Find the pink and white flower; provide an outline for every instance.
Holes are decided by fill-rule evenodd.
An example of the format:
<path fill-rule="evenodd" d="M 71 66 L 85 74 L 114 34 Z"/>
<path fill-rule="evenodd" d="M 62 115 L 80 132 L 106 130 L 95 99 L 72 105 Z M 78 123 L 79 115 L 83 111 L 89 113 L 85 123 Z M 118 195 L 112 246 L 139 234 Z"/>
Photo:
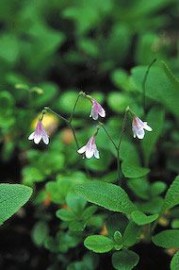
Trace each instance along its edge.
<path fill-rule="evenodd" d="M 147 125 L 147 122 L 143 122 L 142 120 L 137 117 L 134 117 L 132 123 L 132 129 L 134 138 L 136 138 L 136 137 L 140 139 L 143 139 L 145 134 L 145 133 L 144 129 L 148 131 L 152 131 L 152 128 L 151 127 Z"/>
<path fill-rule="evenodd" d="M 92 107 L 90 115 L 91 118 L 92 116 L 93 120 L 97 120 L 99 115 L 102 117 L 105 117 L 106 115 L 105 111 L 101 105 L 94 99 L 90 100 L 92 101 Z"/>
<path fill-rule="evenodd" d="M 46 132 L 41 121 L 38 121 L 35 131 L 31 134 L 30 135 L 28 138 L 30 140 L 34 140 L 35 145 L 36 144 L 40 144 L 39 143 L 42 139 L 43 141 L 46 145 L 49 143 L 49 137 Z"/>
<path fill-rule="evenodd" d="M 97 147 L 95 141 L 95 136 L 92 136 L 89 140 L 86 145 L 82 147 L 77 151 L 79 154 L 83 154 L 85 153 L 86 158 L 89 159 L 93 157 L 93 156 L 98 159 L 100 158 L 99 155 L 99 150 L 98 152 Z"/>

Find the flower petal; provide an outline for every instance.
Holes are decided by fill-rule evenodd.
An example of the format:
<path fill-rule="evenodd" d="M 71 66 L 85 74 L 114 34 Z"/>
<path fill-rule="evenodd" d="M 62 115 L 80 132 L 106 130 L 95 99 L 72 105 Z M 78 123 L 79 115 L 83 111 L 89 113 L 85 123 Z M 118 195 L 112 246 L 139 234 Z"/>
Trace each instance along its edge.
<path fill-rule="evenodd" d="M 139 139 L 143 139 L 145 134 L 144 129 L 138 129 L 136 134 Z"/>
<path fill-rule="evenodd" d="M 86 150 L 86 145 L 82 147 L 78 150 L 76 151 L 80 154 L 83 154 Z"/>
<path fill-rule="evenodd" d="M 99 114 L 101 117 L 105 117 L 106 115 L 105 111 L 102 107 L 101 105 L 99 109 Z"/>
<path fill-rule="evenodd" d="M 99 159 L 101 157 L 99 155 L 99 151 L 96 149 L 94 152 L 94 154 L 95 158 Z"/>
<path fill-rule="evenodd" d="M 97 120 L 98 118 L 98 112 L 92 107 L 90 115 L 91 118 L 92 116 L 93 120 Z"/>
<path fill-rule="evenodd" d="M 36 132 L 34 132 L 30 134 L 28 138 L 28 140 L 33 140 L 34 138 L 34 133 Z"/>
<path fill-rule="evenodd" d="M 146 124 L 148 123 L 146 122 L 144 122 L 144 129 L 146 129 L 148 131 L 152 131 L 152 128 Z"/>
<path fill-rule="evenodd" d="M 87 159 L 93 158 L 92 157 L 94 153 L 94 150 L 92 149 L 87 149 L 85 153 Z"/>
<path fill-rule="evenodd" d="M 42 136 L 38 134 L 35 134 L 34 137 L 34 142 L 35 144 L 39 144 L 39 143 L 42 138 Z"/>
<path fill-rule="evenodd" d="M 44 142 L 47 146 L 49 142 L 49 138 L 47 134 L 45 132 L 42 137 L 43 142 Z"/>

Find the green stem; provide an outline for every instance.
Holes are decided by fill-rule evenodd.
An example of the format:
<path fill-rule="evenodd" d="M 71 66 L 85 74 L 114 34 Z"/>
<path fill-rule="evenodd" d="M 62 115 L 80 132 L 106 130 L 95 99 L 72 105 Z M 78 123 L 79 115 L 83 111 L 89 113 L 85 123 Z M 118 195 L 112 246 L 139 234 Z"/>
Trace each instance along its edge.
<path fill-rule="evenodd" d="M 81 92 L 79 93 L 74 105 L 71 115 L 68 121 L 69 121 L 70 124 L 72 122 L 75 111 L 76 107 L 80 97 L 81 97 L 81 96 L 83 92 Z"/>
<path fill-rule="evenodd" d="M 130 109 L 129 108 L 128 106 L 125 111 L 125 113 L 123 118 L 122 127 L 121 134 L 119 140 L 119 142 L 117 148 L 118 169 L 119 185 L 122 186 L 122 179 L 121 168 L 120 155 L 119 157 L 120 149 L 121 145 L 124 133 L 125 133 L 125 129 L 127 118 L 128 113 Z"/>
<path fill-rule="evenodd" d="M 49 107 L 44 107 L 44 110 L 50 111 L 51 112 L 59 118 L 66 122 L 68 125 L 69 121 L 68 120 L 59 114 L 54 111 Z"/>
<path fill-rule="evenodd" d="M 147 68 L 143 81 L 142 85 L 143 95 L 143 104 L 144 116 L 146 112 L 146 83 L 149 71 L 150 71 L 150 69 L 154 63 L 155 63 L 157 59 L 154 59 L 149 65 Z"/>
<path fill-rule="evenodd" d="M 119 153 L 120 155 L 119 149 L 117 149 L 117 168 L 118 180 L 119 186 L 122 186 L 122 182 L 121 171 L 121 163 Z"/>
<path fill-rule="evenodd" d="M 127 107 L 125 111 L 124 117 L 123 118 L 122 127 L 121 134 L 119 139 L 118 150 L 120 151 L 121 144 L 123 136 L 125 132 L 125 129 L 127 118 L 128 113 L 130 109 Z"/>
<path fill-rule="evenodd" d="M 75 131 L 73 127 L 70 122 L 68 124 L 72 131 L 74 139 L 76 144 L 77 150 L 80 148 L 79 145 L 76 135 Z"/>
<path fill-rule="evenodd" d="M 48 107 L 44 107 L 44 110 L 52 112 L 52 113 L 61 119 L 68 125 L 71 130 L 73 134 L 74 139 L 76 144 L 77 150 L 79 149 L 79 145 L 76 135 L 75 131 L 71 123 L 68 119 L 65 118 L 61 115 L 57 113 L 50 108 Z"/>
<path fill-rule="evenodd" d="M 108 138 L 109 138 L 113 145 L 116 151 L 117 155 L 117 172 L 119 183 L 120 186 L 121 184 L 121 177 L 120 166 L 121 168 L 120 164 L 119 149 L 118 147 L 108 132 L 103 123 L 99 122 L 99 125 L 102 127 L 106 134 Z"/>
<path fill-rule="evenodd" d="M 114 141 L 108 132 L 103 123 L 99 122 L 98 122 L 101 127 L 102 127 L 105 132 L 107 136 L 110 140 L 117 151 L 118 148 Z"/>

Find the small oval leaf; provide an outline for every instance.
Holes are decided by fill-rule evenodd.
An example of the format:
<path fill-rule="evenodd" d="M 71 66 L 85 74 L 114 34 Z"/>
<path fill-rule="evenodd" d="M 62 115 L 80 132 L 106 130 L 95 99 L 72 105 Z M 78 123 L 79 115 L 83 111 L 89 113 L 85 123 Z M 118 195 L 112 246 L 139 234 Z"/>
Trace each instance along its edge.
<path fill-rule="evenodd" d="M 99 235 L 92 235 L 87 237 L 84 242 L 85 247 L 94 252 L 98 253 L 102 253 L 109 252 L 114 246 L 114 242 L 109 238 L 105 236 Z"/>

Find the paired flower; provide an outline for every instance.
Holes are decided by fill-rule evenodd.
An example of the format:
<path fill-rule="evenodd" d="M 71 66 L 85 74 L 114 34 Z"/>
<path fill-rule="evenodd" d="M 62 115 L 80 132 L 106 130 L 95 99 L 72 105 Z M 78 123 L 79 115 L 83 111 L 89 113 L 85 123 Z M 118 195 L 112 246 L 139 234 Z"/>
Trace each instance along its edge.
<path fill-rule="evenodd" d="M 142 120 L 137 117 L 134 117 L 132 123 L 132 129 L 134 138 L 138 137 L 139 139 L 143 139 L 145 134 L 145 133 L 144 129 L 148 131 L 152 131 L 152 128 L 151 127 L 147 125 L 147 122 L 143 122 Z"/>
<path fill-rule="evenodd" d="M 30 140 L 34 140 L 35 145 L 36 144 L 40 144 L 39 143 L 42 139 L 44 143 L 47 144 L 49 143 L 49 136 L 48 136 L 46 131 L 45 130 L 41 121 L 39 120 L 36 127 L 34 132 L 31 134 L 30 135 L 28 138 Z"/>
<path fill-rule="evenodd" d="M 90 159 L 91 158 L 94 156 L 94 157 L 98 159 L 100 158 L 99 155 L 99 150 L 98 152 L 97 147 L 95 141 L 95 136 L 92 136 L 89 140 L 86 145 L 80 148 L 77 152 L 80 154 L 85 154 L 86 158 Z"/>
<path fill-rule="evenodd" d="M 91 114 L 90 112 L 90 117 L 94 118 L 93 119 L 93 120 L 97 120 L 100 114 L 101 117 L 105 117 L 106 115 L 105 111 L 101 105 L 94 99 L 91 99 L 92 105 Z"/>

